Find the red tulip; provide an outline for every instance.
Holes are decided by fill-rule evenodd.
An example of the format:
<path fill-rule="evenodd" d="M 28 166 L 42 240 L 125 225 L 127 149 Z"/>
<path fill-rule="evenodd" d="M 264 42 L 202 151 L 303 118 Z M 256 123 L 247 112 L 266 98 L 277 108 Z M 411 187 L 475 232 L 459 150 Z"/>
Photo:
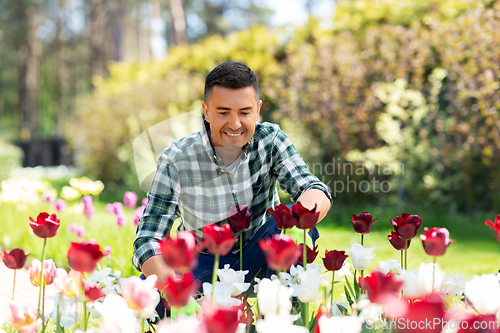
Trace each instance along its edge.
<path fill-rule="evenodd" d="M 41 238 L 51 238 L 55 236 L 60 224 L 58 219 L 55 213 L 51 215 L 45 212 L 41 212 L 37 217 L 36 221 L 31 217 L 29 217 L 30 221 L 30 225 L 36 235 Z"/>
<path fill-rule="evenodd" d="M 434 227 L 429 230 L 426 226 L 424 229 L 424 234 L 420 235 L 423 245 L 425 251 L 428 255 L 435 256 L 441 256 L 445 253 L 448 246 L 453 241 L 449 239 L 449 231 L 445 228 L 440 228 Z"/>
<path fill-rule="evenodd" d="M 208 252 L 215 255 L 217 254 L 223 256 L 227 255 L 227 254 L 232 248 L 237 239 L 238 238 L 233 238 L 233 233 L 229 224 L 225 224 L 222 228 L 214 224 L 210 224 L 203 227 L 203 246 L 207 248 Z"/>
<path fill-rule="evenodd" d="M 495 234 L 496 240 L 500 242 L 500 214 L 498 215 L 497 215 L 495 219 L 495 223 L 494 223 L 490 220 L 485 221 L 485 224 L 493 229 Z"/>
<path fill-rule="evenodd" d="M 198 263 L 198 255 L 199 251 L 196 242 L 196 237 L 191 231 L 178 231 L 175 239 L 169 236 L 165 239 L 159 241 L 160 249 L 166 264 L 177 272 L 181 273 L 181 274 L 194 269 Z"/>
<path fill-rule="evenodd" d="M 318 246 L 317 244 L 314 248 L 315 249 L 312 249 L 308 246 L 306 244 L 306 255 L 307 263 L 313 263 L 316 258 L 319 252 L 319 250 L 317 250 Z M 300 254 L 298 258 L 298 262 L 303 262 L 303 243 L 302 243 L 298 245 L 298 248 L 300 252 Z"/>
<path fill-rule="evenodd" d="M 7 268 L 12 269 L 20 269 L 24 267 L 27 256 L 22 249 L 16 248 L 7 253 L 4 249 L 3 254 L 3 261 Z"/>
<path fill-rule="evenodd" d="M 311 210 L 306 208 L 299 202 L 298 202 L 292 206 L 291 213 L 292 219 L 296 227 L 300 229 L 311 229 L 315 226 L 318 221 L 319 216 L 319 212 L 316 212 L 317 205 Z"/>
<path fill-rule="evenodd" d="M 359 216 L 356 216 L 356 214 L 352 214 L 351 221 L 351 223 L 353 227 L 355 232 L 359 234 L 368 234 L 371 230 L 372 224 L 380 218 L 373 220 L 371 214 L 366 212 L 362 212 Z"/>
<path fill-rule="evenodd" d="M 264 239 L 259 241 L 259 245 L 264 253 L 268 267 L 273 270 L 280 271 L 287 271 L 291 265 L 297 262 L 299 248 L 290 236 L 286 235 L 275 234 L 270 238 Z"/>
<path fill-rule="evenodd" d="M 82 272 L 92 272 L 100 259 L 105 256 L 105 254 L 98 244 L 91 240 L 86 240 L 85 242 L 79 243 L 72 242 L 67 254 L 69 265 L 74 270 Z"/>
<path fill-rule="evenodd" d="M 187 305 L 189 301 L 191 296 L 196 292 L 199 286 L 198 282 L 194 281 L 194 276 L 190 271 L 180 276 L 171 275 L 166 278 L 163 282 L 159 282 L 157 285 L 158 290 L 163 291 L 171 307 L 183 307 Z"/>
<path fill-rule="evenodd" d="M 250 225 L 251 218 L 255 213 L 250 216 L 247 205 L 239 205 L 241 206 L 231 208 L 227 213 L 229 223 L 234 230 L 238 231 L 247 229 Z"/>
<path fill-rule="evenodd" d="M 276 210 L 268 209 L 267 210 L 273 217 L 275 221 L 277 228 L 283 230 L 291 229 L 294 225 L 294 222 L 291 216 L 291 213 L 289 209 L 286 205 L 282 204 L 276 206 L 275 209 Z"/>
<path fill-rule="evenodd" d="M 458 326 L 459 330 L 458 329 L 457 333 L 484 333 L 496 333 L 500 332 L 499 325 L 494 314 L 488 315 L 479 315 L 467 314 L 465 318 L 460 318 L 460 326 Z"/>
<path fill-rule="evenodd" d="M 397 250 L 404 250 L 406 245 L 405 246 L 406 240 L 400 237 L 395 231 L 391 231 L 391 234 L 387 236 L 388 239 L 392 246 Z M 409 248 L 411 240 L 408 240 L 408 245 L 407 243 L 408 248 Z"/>
<path fill-rule="evenodd" d="M 368 298 L 371 302 L 384 305 L 390 302 L 395 300 L 397 297 L 397 293 L 401 288 L 403 282 L 396 279 L 393 273 L 389 272 L 387 275 L 379 271 L 373 271 L 372 273 L 364 278 L 360 278 L 360 286 L 366 290 Z"/>
<path fill-rule="evenodd" d="M 338 251 L 334 250 L 332 251 L 325 251 L 325 258 L 323 258 L 323 262 L 326 269 L 330 271 L 336 271 L 341 269 L 345 260 L 345 259 L 349 256 L 345 254 L 345 251 Z"/>
<path fill-rule="evenodd" d="M 445 314 L 444 302 L 442 297 L 438 294 L 429 294 L 420 301 L 411 302 L 406 306 L 405 313 L 398 320 L 398 326 L 401 332 L 406 332 L 411 333 L 415 332 L 424 333 L 439 333 L 442 329 L 443 318 Z M 419 323 L 424 323 L 419 327 L 411 326 Z M 430 321 L 431 325 L 424 325 Z M 435 325 L 431 324 L 434 322 L 438 323 Z"/>
<path fill-rule="evenodd" d="M 401 238 L 406 239 L 404 240 L 409 240 L 415 237 L 420 227 L 422 222 L 421 218 L 417 215 L 411 215 L 407 213 L 403 213 L 401 217 L 397 216 L 396 215 L 396 219 L 390 219 L 391 222 L 395 230 Z"/>
<path fill-rule="evenodd" d="M 85 282 L 84 290 L 86 301 L 89 302 L 95 301 L 99 299 L 104 297 L 105 295 L 101 289 L 100 285 L 95 283 L 87 283 Z"/>
<path fill-rule="evenodd" d="M 239 310 L 238 307 L 223 308 L 213 307 L 205 307 L 203 310 L 203 316 L 205 325 L 207 329 L 208 333 L 235 333 L 237 328 L 239 324 L 238 319 L 238 314 Z"/>

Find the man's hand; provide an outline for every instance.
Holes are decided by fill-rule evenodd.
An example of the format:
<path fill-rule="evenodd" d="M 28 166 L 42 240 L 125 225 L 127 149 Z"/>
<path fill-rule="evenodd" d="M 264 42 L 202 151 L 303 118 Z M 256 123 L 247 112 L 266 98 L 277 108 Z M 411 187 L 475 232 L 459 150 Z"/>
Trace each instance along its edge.
<path fill-rule="evenodd" d="M 319 214 L 318 222 L 324 218 L 328 212 L 331 206 L 330 201 L 324 192 L 318 189 L 309 189 L 300 195 L 297 201 L 301 203 L 305 208 L 312 209 L 314 208 L 315 204 L 317 204 L 317 208 L 316 210 Z"/>
<path fill-rule="evenodd" d="M 157 275 L 158 281 L 162 281 L 167 277 L 175 273 L 174 270 L 167 266 L 161 255 L 155 255 L 145 260 L 142 266 L 142 271 L 146 277 L 153 274 Z"/>

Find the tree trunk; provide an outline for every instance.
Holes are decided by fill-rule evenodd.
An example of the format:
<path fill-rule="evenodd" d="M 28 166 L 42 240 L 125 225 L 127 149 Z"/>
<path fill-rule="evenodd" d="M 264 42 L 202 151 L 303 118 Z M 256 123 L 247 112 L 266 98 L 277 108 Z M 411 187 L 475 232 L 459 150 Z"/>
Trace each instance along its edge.
<path fill-rule="evenodd" d="M 186 21 L 182 3 L 182 0 L 170 0 L 170 4 L 174 25 L 175 37 L 177 45 L 187 45 L 188 41 L 186 31 Z"/>
<path fill-rule="evenodd" d="M 90 61 L 91 77 L 95 75 L 103 76 L 105 75 L 104 60 L 104 54 L 103 50 L 104 46 L 104 37 L 106 13 L 106 9 L 104 0 L 91 0 L 90 19 L 90 38 L 91 50 Z"/>

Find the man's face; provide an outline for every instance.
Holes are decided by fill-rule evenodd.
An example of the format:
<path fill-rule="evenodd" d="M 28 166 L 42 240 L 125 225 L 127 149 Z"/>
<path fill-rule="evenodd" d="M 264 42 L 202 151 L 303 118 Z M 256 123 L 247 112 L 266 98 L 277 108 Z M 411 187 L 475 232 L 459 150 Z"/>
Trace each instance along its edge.
<path fill-rule="evenodd" d="M 214 147 L 222 147 L 241 148 L 246 145 L 254 133 L 262 102 L 256 100 L 255 92 L 253 86 L 237 89 L 232 89 L 215 86 L 206 101 L 202 102 L 205 118 L 210 124 L 211 134 L 211 142 Z"/>

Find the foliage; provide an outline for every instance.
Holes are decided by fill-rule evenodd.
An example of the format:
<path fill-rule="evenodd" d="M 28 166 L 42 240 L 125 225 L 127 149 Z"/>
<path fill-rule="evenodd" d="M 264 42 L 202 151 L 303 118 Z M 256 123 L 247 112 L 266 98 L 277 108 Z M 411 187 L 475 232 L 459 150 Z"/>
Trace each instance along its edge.
<path fill-rule="evenodd" d="M 9 171 L 15 168 L 21 167 L 23 155 L 22 150 L 18 147 L 0 140 L 0 181 L 8 178 L 9 174 Z"/>

